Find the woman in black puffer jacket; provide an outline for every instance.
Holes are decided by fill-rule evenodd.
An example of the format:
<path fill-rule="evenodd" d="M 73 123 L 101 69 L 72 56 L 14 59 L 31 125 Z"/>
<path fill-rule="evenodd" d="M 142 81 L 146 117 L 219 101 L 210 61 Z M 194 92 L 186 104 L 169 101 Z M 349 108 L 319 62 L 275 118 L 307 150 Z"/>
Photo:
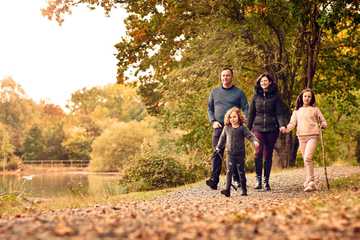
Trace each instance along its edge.
<path fill-rule="evenodd" d="M 250 107 L 248 117 L 248 127 L 260 141 L 260 146 L 256 148 L 255 159 L 255 163 L 257 183 L 255 189 L 262 189 L 262 180 L 263 158 L 264 157 L 264 175 L 265 191 L 271 191 L 269 181 L 272 163 L 272 158 L 274 146 L 279 135 L 279 128 L 286 125 L 284 117 L 285 113 L 282 106 L 283 106 L 278 90 L 277 86 L 270 74 L 264 73 L 259 76 L 256 82 L 255 91 Z"/>

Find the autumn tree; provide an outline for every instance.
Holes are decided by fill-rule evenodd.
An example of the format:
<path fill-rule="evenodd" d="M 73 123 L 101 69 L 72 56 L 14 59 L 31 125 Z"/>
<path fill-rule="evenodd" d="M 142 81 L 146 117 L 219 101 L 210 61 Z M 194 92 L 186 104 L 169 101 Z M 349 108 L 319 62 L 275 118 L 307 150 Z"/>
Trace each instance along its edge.
<path fill-rule="evenodd" d="M 34 125 L 28 132 L 25 136 L 25 139 L 23 145 L 23 150 L 22 148 L 23 155 L 22 157 L 26 160 L 33 160 L 44 159 L 44 156 L 45 142 L 43 138 L 41 128 L 38 126 Z"/>
<path fill-rule="evenodd" d="M 206 127 L 206 98 L 210 89 L 218 84 L 218 73 L 222 66 L 233 66 L 236 71 L 237 84 L 245 90 L 248 96 L 252 95 L 249 87 L 254 85 L 255 76 L 266 70 L 274 75 L 289 111 L 299 90 L 305 87 L 314 87 L 321 76 L 328 81 L 326 74 L 318 76 L 319 60 L 323 50 L 322 45 L 327 34 L 331 35 L 336 27 L 347 21 L 349 25 L 344 25 L 348 29 L 356 28 L 359 21 L 359 1 L 325 0 L 288 1 L 284 0 L 269 1 L 245 0 L 173 1 L 169 0 L 157 1 L 84 1 L 63 0 L 49 3 L 42 13 L 61 22 L 66 13 L 79 4 L 85 4 L 91 7 L 102 6 L 108 14 L 113 6 L 123 6 L 129 14 L 125 22 L 128 34 L 115 46 L 118 50 L 118 83 L 124 83 L 127 78 L 125 73 L 130 67 L 136 69 L 135 74 L 139 81 L 139 92 L 151 113 L 161 117 L 165 128 L 177 127 L 186 131 L 181 146 L 187 149 L 199 148 L 203 151 L 209 150 L 209 131 Z M 287 166 L 289 157 L 280 165 Z M 332 89 L 328 89 L 325 94 L 331 94 Z"/>
<path fill-rule="evenodd" d="M 67 130 L 67 135 L 63 143 L 62 144 L 67 155 L 69 159 L 84 160 L 89 160 L 90 158 L 91 149 L 91 145 L 94 139 L 89 136 L 84 128 L 76 126 L 73 126 L 68 129 Z"/>
<path fill-rule="evenodd" d="M 139 97 L 137 96 L 134 88 L 113 84 L 101 87 L 84 88 L 73 93 L 69 102 L 68 105 L 71 115 L 81 116 L 82 115 L 95 117 L 95 119 L 108 118 L 114 118 L 120 121 L 141 120 L 145 115 L 145 109 Z"/>
<path fill-rule="evenodd" d="M 8 127 L 9 131 L 9 135 L 11 144 L 15 146 L 15 153 L 19 155 L 21 146 L 23 139 L 24 134 L 27 128 L 31 126 L 34 115 L 35 109 L 35 105 L 33 101 L 29 98 L 22 87 L 14 80 L 10 77 L 6 77 L 0 81 L 0 122 L 4 124 Z"/>
<path fill-rule="evenodd" d="M 9 130 L 8 130 L 6 125 L 0 123 L 0 169 L 3 170 L 7 169 L 7 167 L 10 161 L 14 154 L 15 147 L 11 144 Z"/>

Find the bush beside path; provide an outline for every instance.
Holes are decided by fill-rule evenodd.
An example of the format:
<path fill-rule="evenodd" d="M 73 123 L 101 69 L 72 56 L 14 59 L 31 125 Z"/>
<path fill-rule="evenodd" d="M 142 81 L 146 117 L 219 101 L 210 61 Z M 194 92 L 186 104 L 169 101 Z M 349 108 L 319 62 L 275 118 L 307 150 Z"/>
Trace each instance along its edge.
<path fill-rule="evenodd" d="M 220 194 L 220 190 L 210 190 L 204 183 L 192 185 L 152 199 L 143 201 L 126 201 L 113 205 L 98 205 L 88 208 L 68 209 L 27 213 L 0 218 L 0 239 L 150 239 L 301 239 L 360 239 L 360 167 L 332 167 L 327 170 L 333 187 L 331 191 L 326 191 L 324 184 L 318 192 L 304 193 L 302 187 L 304 176 L 303 169 L 287 170 L 276 172 L 272 175 L 272 192 L 260 192 L 253 190 L 255 176 L 248 174 L 249 197 L 241 197 L 239 192 L 232 191 L 232 198 L 226 198 Z M 324 182 L 323 168 L 316 168 L 316 175 L 321 176 L 319 181 Z"/>

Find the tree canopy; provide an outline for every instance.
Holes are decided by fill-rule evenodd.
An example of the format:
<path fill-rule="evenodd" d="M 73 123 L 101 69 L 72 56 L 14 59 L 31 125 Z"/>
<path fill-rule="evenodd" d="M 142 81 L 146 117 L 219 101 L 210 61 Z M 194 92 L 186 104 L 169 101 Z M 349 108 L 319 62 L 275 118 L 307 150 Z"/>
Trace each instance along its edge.
<path fill-rule="evenodd" d="M 175 127 L 186 131 L 182 143 L 182 147 L 208 149 L 210 136 L 207 129 L 206 110 L 206 100 L 210 89 L 219 84 L 218 75 L 221 68 L 228 65 L 235 69 L 236 84 L 245 90 L 247 96 L 251 96 L 255 77 L 265 71 L 269 72 L 275 77 L 286 105 L 290 109 L 299 91 L 305 87 L 311 87 L 325 96 L 334 97 L 341 103 L 339 111 L 345 111 L 348 104 L 357 104 L 355 91 L 359 89 L 358 77 L 359 73 L 358 55 L 359 23 L 359 1 L 344 0 L 276 0 L 272 1 L 258 0 L 186 0 L 179 1 L 167 0 L 139 0 L 135 1 L 123 0 L 59 0 L 50 2 L 43 10 L 44 15 L 61 23 L 66 15 L 76 6 L 85 5 L 91 8 L 102 7 L 106 14 L 111 14 L 112 7 L 124 7 L 129 15 L 125 21 L 127 33 L 116 46 L 118 63 L 118 84 L 126 83 L 128 69 L 135 69 L 135 75 L 138 80 L 140 93 L 149 113 L 162 117 L 164 129 Z"/>

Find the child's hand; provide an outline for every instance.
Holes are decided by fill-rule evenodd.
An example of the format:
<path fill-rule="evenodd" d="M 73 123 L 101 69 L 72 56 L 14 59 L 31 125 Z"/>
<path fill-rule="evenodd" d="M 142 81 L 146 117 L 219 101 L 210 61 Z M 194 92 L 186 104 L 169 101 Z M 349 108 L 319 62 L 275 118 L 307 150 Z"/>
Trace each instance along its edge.
<path fill-rule="evenodd" d="M 253 142 L 255 149 L 254 148 L 254 153 L 255 155 L 258 150 L 260 146 L 260 143 L 258 141 L 255 141 Z"/>
<path fill-rule="evenodd" d="M 221 128 L 222 126 L 218 121 L 214 121 L 212 124 L 212 126 L 215 130 L 217 128 Z"/>
<path fill-rule="evenodd" d="M 260 145 L 258 141 L 254 141 L 254 143 L 255 149 L 259 148 Z"/>
<path fill-rule="evenodd" d="M 280 127 L 280 129 L 279 129 L 281 133 L 284 133 L 282 134 L 287 133 L 288 133 L 287 128 L 283 126 L 284 127 Z"/>

